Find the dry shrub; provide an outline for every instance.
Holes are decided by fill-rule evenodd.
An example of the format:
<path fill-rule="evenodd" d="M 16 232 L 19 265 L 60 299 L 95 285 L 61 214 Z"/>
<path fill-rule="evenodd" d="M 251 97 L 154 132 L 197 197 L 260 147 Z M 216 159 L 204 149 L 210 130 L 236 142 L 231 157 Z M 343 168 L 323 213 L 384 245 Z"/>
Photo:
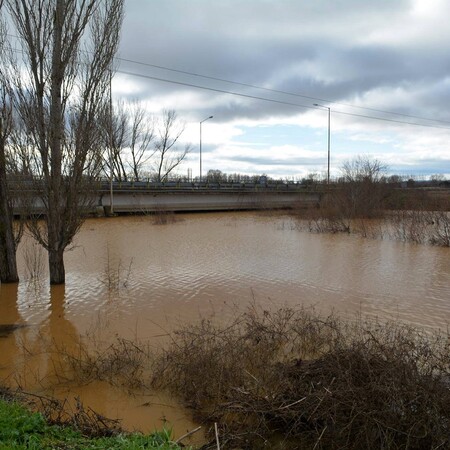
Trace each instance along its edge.
<path fill-rule="evenodd" d="M 305 209 L 299 217 L 300 218 L 307 221 L 307 227 L 310 232 L 323 233 L 338 233 L 343 232 L 350 233 L 350 219 L 344 216 L 336 205 L 329 202 L 324 202 L 317 208 Z"/>
<path fill-rule="evenodd" d="M 446 211 L 437 211 L 433 213 L 432 228 L 429 239 L 431 244 L 441 246 L 450 247 L 450 213 Z"/>
<path fill-rule="evenodd" d="M 373 204 L 369 202 L 365 195 L 361 199 L 348 187 L 345 184 L 336 188 L 323 196 L 318 208 L 308 209 L 298 213 L 299 218 L 307 221 L 309 231 L 321 233 L 355 233 L 360 234 L 366 237 L 369 236 L 380 237 L 381 231 L 368 226 L 370 219 L 382 217 L 382 213 L 380 203 Z M 359 198 L 357 202 L 354 197 Z"/>
<path fill-rule="evenodd" d="M 394 212 L 390 217 L 391 236 L 395 239 L 406 242 L 421 243 L 425 243 L 427 240 L 427 232 L 429 220 L 429 214 L 427 211 L 419 210 L 400 210 Z"/>
<path fill-rule="evenodd" d="M 153 215 L 153 223 L 156 225 L 163 225 L 172 224 L 176 222 L 177 222 L 177 217 L 173 211 L 167 210 L 160 208 L 161 209 L 157 209 Z"/>
<path fill-rule="evenodd" d="M 383 224 L 381 221 L 362 218 L 359 218 L 352 221 L 352 232 L 362 237 L 367 238 L 376 239 L 380 239 L 384 238 L 385 234 L 385 230 L 383 228 Z"/>
<path fill-rule="evenodd" d="M 4 386 L 0 385 L 0 399 L 4 400 L 5 401 L 14 401 L 15 397 L 14 392 L 10 389 Z"/>
<path fill-rule="evenodd" d="M 196 326 L 183 329 L 175 334 L 173 344 L 160 355 L 154 366 L 153 387 L 166 389 L 180 397 L 193 411 L 198 420 L 220 424 L 221 443 L 227 448 L 255 449 L 262 448 L 430 449 L 450 447 L 450 361 L 447 337 L 436 334 L 429 335 L 408 326 L 360 319 L 353 322 L 343 322 L 332 316 L 322 317 L 310 311 L 283 309 L 272 313 L 252 311 L 239 317 L 231 324 L 223 327 L 204 320 Z"/>
<path fill-rule="evenodd" d="M 395 211 L 390 217 L 391 236 L 395 239 L 407 242 L 412 242 L 421 244 L 426 243 L 439 246 L 450 247 L 450 213 L 443 211 L 408 210 L 406 211 Z"/>
<path fill-rule="evenodd" d="M 119 424 L 119 420 L 108 418 L 98 413 L 89 407 L 85 407 L 79 398 L 75 398 L 75 403 L 72 407 L 67 400 L 61 401 L 56 398 L 39 396 L 31 394 L 26 395 L 28 404 L 34 405 L 33 408 L 41 413 L 48 423 L 64 426 L 70 426 L 78 430 L 83 434 L 88 436 L 95 437 L 113 436 L 121 432 L 122 430 Z"/>
<path fill-rule="evenodd" d="M 365 217 L 347 215 L 344 210 L 330 196 L 328 200 L 324 200 L 318 208 L 298 210 L 293 212 L 302 223 L 306 223 L 306 229 L 311 232 L 322 233 L 350 233 L 375 239 L 387 237 L 399 241 L 450 247 L 450 215 L 449 211 L 422 209 L 398 210 L 390 212 L 386 217 L 386 221 L 375 220 Z M 305 229 L 304 225 L 298 228 Z"/>
<path fill-rule="evenodd" d="M 107 245 L 105 263 L 101 281 L 102 281 L 110 293 L 113 292 L 119 292 L 123 288 L 128 288 L 132 272 L 133 258 L 131 258 L 129 264 L 125 266 L 120 258 L 113 257 L 110 252 L 109 245 Z"/>
<path fill-rule="evenodd" d="M 70 349 L 58 346 L 56 350 L 58 357 L 56 361 L 58 366 L 56 371 L 61 382 L 63 378 L 80 383 L 86 383 L 99 380 L 130 390 L 143 388 L 149 377 L 148 369 L 151 365 L 151 352 L 148 345 L 139 342 L 117 337 L 115 341 L 106 346 L 91 342 L 89 346 L 81 342 L 76 349 Z"/>
<path fill-rule="evenodd" d="M 407 200 L 400 205 L 389 217 L 389 222 L 391 230 L 390 234 L 394 239 L 422 244 L 426 243 L 439 246 L 450 247 L 450 200 L 447 191 L 440 192 L 420 190 L 415 190 L 405 193 Z"/>
<path fill-rule="evenodd" d="M 72 406 L 67 400 L 61 401 L 49 396 L 44 396 L 23 391 L 19 389 L 13 391 L 7 388 L 0 387 L 0 398 L 9 401 L 17 401 L 34 411 L 40 412 L 48 423 L 53 425 L 70 426 L 87 436 L 96 437 L 113 436 L 123 431 L 120 426 L 118 420 L 107 418 L 90 408 L 85 407 L 78 397 Z"/>
<path fill-rule="evenodd" d="M 402 209 L 406 210 L 444 211 L 450 211 L 450 201 L 449 190 L 444 188 L 427 188 L 423 189 L 419 188 L 393 189 L 385 204 L 385 209 L 396 210 Z"/>
<path fill-rule="evenodd" d="M 33 242 L 31 245 L 27 245 L 23 251 L 23 256 L 28 279 L 31 280 L 37 281 L 41 279 L 43 274 L 45 271 L 45 267 L 43 249 L 37 242 Z"/>

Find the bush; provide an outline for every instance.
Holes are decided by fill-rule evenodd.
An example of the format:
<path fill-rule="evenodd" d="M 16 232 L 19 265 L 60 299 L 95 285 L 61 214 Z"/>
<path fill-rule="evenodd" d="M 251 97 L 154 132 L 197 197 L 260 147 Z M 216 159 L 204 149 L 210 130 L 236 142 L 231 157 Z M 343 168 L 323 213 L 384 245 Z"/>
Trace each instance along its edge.
<path fill-rule="evenodd" d="M 205 320 L 196 326 L 178 331 L 172 346 L 160 355 L 154 368 L 153 386 L 157 388 L 165 388 L 178 395 L 200 420 L 220 424 L 221 442 L 228 448 L 274 448 L 419 449 L 448 448 L 450 444 L 450 363 L 448 343 L 444 335 L 430 335 L 405 325 L 358 319 L 353 322 L 343 322 L 332 316 L 325 317 L 303 310 L 282 309 L 274 313 L 252 311 L 237 318 L 230 326 L 219 326 Z"/>

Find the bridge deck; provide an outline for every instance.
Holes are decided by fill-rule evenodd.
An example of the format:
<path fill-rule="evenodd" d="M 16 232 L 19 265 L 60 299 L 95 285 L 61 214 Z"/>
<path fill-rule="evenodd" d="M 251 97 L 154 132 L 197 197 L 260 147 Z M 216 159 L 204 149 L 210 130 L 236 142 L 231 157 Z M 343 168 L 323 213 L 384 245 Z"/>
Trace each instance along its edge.
<path fill-rule="evenodd" d="M 293 191 L 289 192 L 283 191 L 253 190 L 217 190 L 195 189 L 189 190 L 185 189 L 171 190 L 164 189 L 156 190 L 121 190 L 113 191 L 113 212 L 147 212 L 170 211 L 212 211 L 258 209 L 291 208 L 295 206 L 310 206 L 318 203 L 320 194 L 304 191 Z M 109 191 L 102 191 L 98 205 L 109 212 L 111 204 L 111 199 Z"/>

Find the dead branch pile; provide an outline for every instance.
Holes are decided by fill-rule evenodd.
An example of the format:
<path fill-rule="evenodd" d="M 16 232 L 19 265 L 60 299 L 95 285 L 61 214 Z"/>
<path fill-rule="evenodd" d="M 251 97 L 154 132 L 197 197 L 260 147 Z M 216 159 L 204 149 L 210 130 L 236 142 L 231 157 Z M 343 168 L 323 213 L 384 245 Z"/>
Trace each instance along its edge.
<path fill-rule="evenodd" d="M 255 449 L 261 448 L 370 449 L 433 449 L 450 447 L 450 356 L 447 336 L 426 334 L 408 326 L 360 319 L 351 323 L 343 322 L 332 316 L 323 318 L 313 312 L 284 309 L 274 313 L 253 311 L 243 315 L 227 326 L 219 326 L 205 320 L 178 332 L 171 347 L 161 354 L 154 368 L 153 385 L 178 395 L 201 421 L 220 424 L 221 442 L 228 448 Z"/>

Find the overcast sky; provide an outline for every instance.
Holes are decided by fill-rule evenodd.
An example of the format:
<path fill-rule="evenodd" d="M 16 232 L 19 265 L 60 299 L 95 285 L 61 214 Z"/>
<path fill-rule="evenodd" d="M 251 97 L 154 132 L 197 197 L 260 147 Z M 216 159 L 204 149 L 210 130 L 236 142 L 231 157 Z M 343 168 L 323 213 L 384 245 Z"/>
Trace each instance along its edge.
<path fill-rule="evenodd" d="M 192 143 L 194 149 L 180 171 L 186 174 L 189 167 L 195 177 L 199 172 L 199 122 L 212 115 L 202 126 L 203 171 L 218 169 L 228 173 L 267 174 L 274 177 L 300 178 L 310 173 L 327 174 L 327 109 L 313 107 L 316 102 L 331 108 L 331 175 L 337 175 L 343 162 L 359 154 L 378 159 L 389 165 L 389 173 L 424 176 L 441 173 L 450 178 L 450 26 L 450 1 L 444 0 L 127 0 L 118 67 L 113 86 L 115 98 L 141 99 L 154 114 L 164 109 L 174 109 L 186 123 L 185 139 Z"/>

